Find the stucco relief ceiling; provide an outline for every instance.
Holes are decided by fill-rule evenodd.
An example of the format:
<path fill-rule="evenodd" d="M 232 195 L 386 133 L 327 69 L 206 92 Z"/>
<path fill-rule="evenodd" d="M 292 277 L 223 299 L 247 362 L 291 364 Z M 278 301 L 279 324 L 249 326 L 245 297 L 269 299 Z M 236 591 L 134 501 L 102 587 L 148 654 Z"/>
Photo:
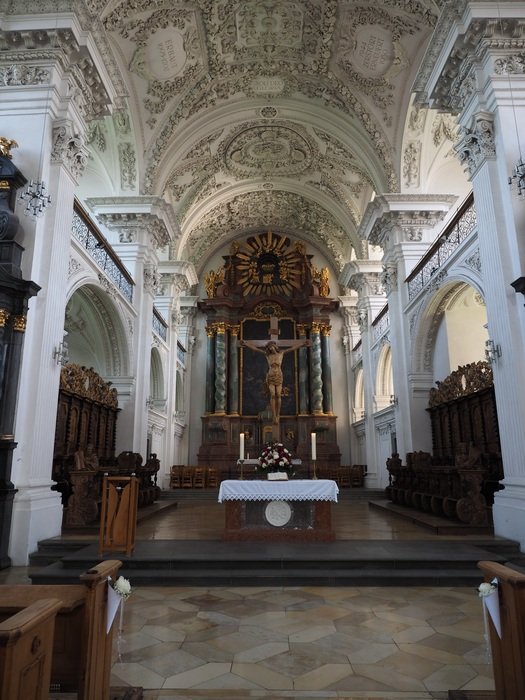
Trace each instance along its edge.
<path fill-rule="evenodd" d="M 137 152 L 136 192 L 164 196 L 173 207 L 182 233 L 176 254 L 202 268 L 208 254 L 231 239 L 249 231 L 269 227 L 311 240 L 339 270 L 358 243 L 356 229 L 373 192 L 400 191 L 401 146 L 413 79 L 439 13 L 440 2 L 429 0 L 122 0 L 85 0 L 84 9 L 95 21 L 93 25 L 110 47 L 128 92 L 127 105 Z M 94 130 L 93 148 L 104 132 Z M 135 162 L 128 152 L 126 161 L 130 170 Z"/>

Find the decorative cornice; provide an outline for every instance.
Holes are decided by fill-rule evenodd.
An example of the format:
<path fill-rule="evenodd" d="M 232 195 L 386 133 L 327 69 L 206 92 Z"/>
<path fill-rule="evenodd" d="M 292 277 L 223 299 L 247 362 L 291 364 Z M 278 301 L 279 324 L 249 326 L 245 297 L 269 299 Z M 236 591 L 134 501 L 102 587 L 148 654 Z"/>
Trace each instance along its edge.
<path fill-rule="evenodd" d="M 479 87 L 477 83 L 480 67 L 485 62 L 486 53 L 517 51 L 525 49 L 525 13 L 523 5 L 515 2 L 498 4 L 498 9 L 493 2 L 479 2 L 474 5 L 463 0 L 456 2 L 449 0 L 446 4 L 424 58 L 413 88 L 418 102 L 446 112 L 459 113 L 463 111 L 469 99 Z M 496 72 L 501 71 L 501 64 L 508 60 L 515 69 L 519 67 L 520 60 L 500 59 L 494 59 Z M 511 6 L 512 17 L 505 12 L 506 6 Z M 487 16 L 492 10 L 493 16 Z M 516 16 L 521 11 L 521 18 Z M 448 55 L 442 55 L 445 50 Z M 436 73 L 436 66 L 440 67 Z"/>
<path fill-rule="evenodd" d="M 179 229 L 174 217 L 172 208 L 163 198 L 152 196 L 133 196 L 129 197 L 95 198 L 86 199 L 86 203 L 93 211 L 97 219 L 110 229 L 118 231 L 122 242 L 132 242 L 136 240 L 138 235 L 147 235 L 155 247 L 162 248 L 171 242 L 178 236 Z"/>
<path fill-rule="evenodd" d="M 388 194 L 379 196 L 368 206 L 358 231 L 360 237 L 386 250 L 396 243 L 421 241 L 425 232 L 433 229 L 444 217 L 457 199 L 456 195 L 414 195 Z"/>

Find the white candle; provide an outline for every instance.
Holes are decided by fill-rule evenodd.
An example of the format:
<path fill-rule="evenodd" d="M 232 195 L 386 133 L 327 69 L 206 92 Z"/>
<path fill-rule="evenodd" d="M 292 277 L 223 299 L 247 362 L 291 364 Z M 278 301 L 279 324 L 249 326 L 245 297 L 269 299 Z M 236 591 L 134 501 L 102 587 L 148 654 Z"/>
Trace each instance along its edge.
<path fill-rule="evenodd" d="M 311 457 L 312 461 L 316 461 L 316 433 L 312 432 L 311 435 Z"/>
<path fill-rule="evenodd" d="M 245 435 L 244 433 L 240 433 L 240 454 L 239 458 L 240 460 L 244 460 L 244 445 Z"/>

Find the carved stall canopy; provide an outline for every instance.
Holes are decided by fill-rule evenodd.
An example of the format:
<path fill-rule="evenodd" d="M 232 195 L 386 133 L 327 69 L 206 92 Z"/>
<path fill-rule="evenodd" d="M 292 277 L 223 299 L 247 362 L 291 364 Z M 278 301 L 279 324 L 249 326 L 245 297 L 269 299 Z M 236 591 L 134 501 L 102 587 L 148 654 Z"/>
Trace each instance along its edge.
<path fill-rule="evenodd" d="M 480 361 L 461 366 L 442 381 L 436 381 L 437 388 L 431 388 L 429 394 L 429 407 L 433 407 L 445 403 L 465 397 L 484 389 L 492 388 L 493 384 L 493 376 L 491 366 L 486 362 Z"/>

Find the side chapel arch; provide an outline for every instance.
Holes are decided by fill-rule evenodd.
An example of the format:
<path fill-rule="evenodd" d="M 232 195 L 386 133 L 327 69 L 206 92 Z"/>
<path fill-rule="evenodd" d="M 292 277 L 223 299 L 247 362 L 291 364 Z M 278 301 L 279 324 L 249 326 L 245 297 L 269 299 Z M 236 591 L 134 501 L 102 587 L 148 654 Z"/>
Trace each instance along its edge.
<path fill-rule="evenodd" d="M 102 289 L 92 284 L 86 284 L 75 290 L 67 302 L 64 326 L 66 332 L 70 361 L 93 368 L 102 376 L 108 378 L 128 375 L 130 366 L 130 344 L 121 312 L 114 300 Z"/>

